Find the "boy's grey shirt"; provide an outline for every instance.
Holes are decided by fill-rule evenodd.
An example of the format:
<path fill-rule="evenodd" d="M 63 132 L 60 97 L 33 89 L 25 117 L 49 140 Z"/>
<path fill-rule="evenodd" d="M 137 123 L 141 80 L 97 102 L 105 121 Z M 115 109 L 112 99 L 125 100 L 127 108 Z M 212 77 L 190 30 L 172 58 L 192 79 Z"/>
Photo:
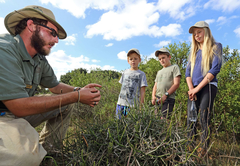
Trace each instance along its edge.
<path fill-rule="evenodd" d="M 117 104 L 120 105 L 125 106 L 129 106 L 133 107 L 134 106 L 134 102 L 138 102 L 139 104 L 139 100 L 141 87 L 145 86 L 149 86 L 147 84 L 146 76 L 144 72 L 140 70 L 132 70 L 128 69 L 124 71 L 119 81 L 122 85 L 118 100 Z"/>

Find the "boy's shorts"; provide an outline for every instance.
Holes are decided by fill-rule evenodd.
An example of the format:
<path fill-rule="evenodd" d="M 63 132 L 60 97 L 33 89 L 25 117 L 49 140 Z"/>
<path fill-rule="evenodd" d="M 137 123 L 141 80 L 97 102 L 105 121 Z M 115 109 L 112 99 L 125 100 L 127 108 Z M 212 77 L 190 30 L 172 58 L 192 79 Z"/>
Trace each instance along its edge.
<path fill-rule="evenodd" d="M 166 117 L 171 115 L 173 111 L 173 108 L 175 103 L 175 99 L 169 98 L 167 98 L 162 105 L 160 104 L 157 105 L 157 110 L 161 110 L 162 114 L 162 115 L 165 119 Z M 159 99 L 161 98 L 156 97 Z"/>
<path fill-rule="evenodd" d="M 128 106 L 124 106 L 120 105 L 117 104 L 116 111 L 116 117 L 119 119 L 121 119 L 121 116 L 124 115 L 126 117 L 128 113 L 130 110 Z"/>

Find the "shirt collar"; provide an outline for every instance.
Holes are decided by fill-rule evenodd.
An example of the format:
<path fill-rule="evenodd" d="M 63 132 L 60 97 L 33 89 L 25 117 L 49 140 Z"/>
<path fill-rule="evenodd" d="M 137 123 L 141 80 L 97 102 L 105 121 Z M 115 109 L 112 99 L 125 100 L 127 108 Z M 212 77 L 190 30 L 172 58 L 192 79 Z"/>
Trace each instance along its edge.
<path fill-rule="evenodd" d="M 27 62 L 31 62 L 29 63 L 34 66 L 35 62 L 34 64 L 34 61 L 39 61 L 43 59 L 41 55 L 37 53 L 34 57 L 34 58 L 31 57 L 27 51 L 24 43 L 20 35 L 17 35 L 14 37 L 15 39 L 19 44 L 18 50 L 19 50 L 21 58 L 22 56 L 23 61 Z"/>

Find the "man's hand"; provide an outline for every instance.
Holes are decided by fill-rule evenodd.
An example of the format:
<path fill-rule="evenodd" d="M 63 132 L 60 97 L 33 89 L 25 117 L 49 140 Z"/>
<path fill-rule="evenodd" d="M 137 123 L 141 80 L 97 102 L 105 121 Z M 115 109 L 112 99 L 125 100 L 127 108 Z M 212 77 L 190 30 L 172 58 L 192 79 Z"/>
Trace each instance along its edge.
<path fill-rule="evenodd" d="M 80 94 L 80 102 L 84 104 L 86 104 L 92 107 L 93 107 L 99 103 L 101 97 L 100 92 L 99 90 L 94 87 L 102 87 L 101 85 L 97 84 L 89 84 L 79 90 Z"/>

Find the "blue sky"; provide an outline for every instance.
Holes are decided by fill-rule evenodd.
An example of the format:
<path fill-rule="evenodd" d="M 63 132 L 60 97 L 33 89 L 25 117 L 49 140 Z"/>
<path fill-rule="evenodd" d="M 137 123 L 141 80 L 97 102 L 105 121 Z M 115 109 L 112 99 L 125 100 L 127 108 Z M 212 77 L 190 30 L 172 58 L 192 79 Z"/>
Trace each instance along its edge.
<path fill-rule="evenodd" d="M 203 20 L 209 23 L 214 38 L 224 46 L 225 48 L 228 44 L 231 49 L 240 49 L 240 0 L 154 0 L 150 1 L 144 0 L 30 0 L 0 0 L 0 33 L 6 33 L 7 31 L 4 26 L 4 17 L 9 13 L 29 5 L 40 5 L 53 11 L 57 20 L 67 32 L 68 36 L 65 40 L 59 40 L 59 44 L 55 45 L 50 54 L 47 58 L 52 66 L 58 78 L 63 74 L 74 69 L 80 68 L 84 68 L 89 71 L 96 68 L 100 68 L 103 70 L 115 70 L 120 71 L 130 68 L 126 60 L 126 55 L 129 49 L 134 48 L 138 49 L 143 57 L 149 58 L 154 57 L 154 52 L 162 47 L 175 42 L 177 43 L 186 41 L 190 44 L 191 36 L 188 32 L 189 28 L 197 22 Z"/>

